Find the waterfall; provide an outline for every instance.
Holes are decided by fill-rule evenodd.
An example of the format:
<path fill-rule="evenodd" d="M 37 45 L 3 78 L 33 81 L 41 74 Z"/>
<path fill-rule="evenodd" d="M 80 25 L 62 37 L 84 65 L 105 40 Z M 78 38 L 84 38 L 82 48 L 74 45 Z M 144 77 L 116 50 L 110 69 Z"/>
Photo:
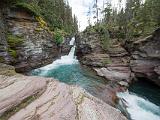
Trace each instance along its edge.
<path fill-rule="evenodd" d="M 104 90 L 106 86 L 106 81 L 101 78 L 100 78 L 93 73 L 89 70 L 85 69 L 85 70 L 81 67 L 77 59 L 76 60 L 75 51 L 76 47 L 74 44 L 75 40 L 74 38 L 70 41 L 69 45 L 73 46 L 72 47 L 68 55 L 62 56 L 61 58 L 54 61 L 53 62 L 53 63 L 35 70 L 33 70 L 31 74 L 36 76 L 51 77 L 60 81 L 66 83 L 70 85 L 75 85 L 79 86 L 83 88 L 87 91 L 96 96 Z"/>
<path fill-rule="evenodd" d="M 70 45 L 73 46 L 75 42 L 75 37 L 73 37 L 70 42 Z"/>
<path fill-rule="evenodd" d="M 160 107 L 154 104 L 146 99 L 143 98 L 136 95 L 137 94 L 128 93 L 130 92 L 126 92 L 122 93 L 118 93 L 117 95 L 119 98 L 120 99 L 119 104 L 122 109 L 123 107 L 123 111 L 127 111 L 129 114 L 131 119 L 136 120 L 160 120 Z"/>
<path fill-rule="evenodd" d="M 45 76 L 49 70 L 55 69 L 63 65 L 67 65 L 78 64 L 78 61 L 74 55 L 75 54 L 75 50 L 76 46 L 74 44 L 75 40 L 75 38 L 72 38 L 70 42 L 70 45 L 73 45 L 70 51 L 68 55 L 62 56 L 61 57 L 61 58 L 54 61 L 53 62 L 53 63 L 48 65 L 35 70 L 34 71 L 34 72 L 38 72 L 40 76 Z"/>
<path fill-rule="evenodd" d="M 74 59 L 75 58 L 74 53 L 75 55 L 75 50 L 76 46 L 73 46 L 70 51 L 68 55 L 68 57 Z"/>

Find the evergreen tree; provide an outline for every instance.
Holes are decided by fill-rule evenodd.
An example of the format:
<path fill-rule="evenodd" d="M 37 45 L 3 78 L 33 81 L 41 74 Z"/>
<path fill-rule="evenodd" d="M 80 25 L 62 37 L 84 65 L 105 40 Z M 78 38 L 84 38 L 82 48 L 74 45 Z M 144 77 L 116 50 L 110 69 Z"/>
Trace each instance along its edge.
<path fill-rule="evenodd" d="M 58 29 L 63 30 L 69 34 L 72 34 L 78 31 L 78 25 L 74 25 L 77 23 L 74 17 L 72 17 L 72 10 L 67 1 L 66 3 L 65 0 L 11 0 L 13 1 L 13 5 L 18 5 L 18 7 L 21 7 L 26 8 L 31 10 L 36 14 L 34 15 L 40 16 L 47 22 L 51 30 L 54 31 Z M 10 1 L 8 0 L 5 2 Z"/>

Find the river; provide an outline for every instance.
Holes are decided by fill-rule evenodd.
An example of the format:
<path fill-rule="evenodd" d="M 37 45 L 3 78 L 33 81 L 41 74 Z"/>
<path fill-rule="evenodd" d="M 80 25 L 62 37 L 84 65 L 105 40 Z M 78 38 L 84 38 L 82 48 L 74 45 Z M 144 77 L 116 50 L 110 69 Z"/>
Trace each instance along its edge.
<path fill-rule="evenodd" d="M 129 91 L 123 93 L 119 93 L 117 94 L 120 99 L 119 104 L 119 108 L 127 115 L 130 120 L 160 120 L 160 88 L 152 83 L 151 83 L 146 80 L 140 79 L 140 80 L 136 82 L 132 85 L 130 86 Z"/>
<path fill-rule="evenodd" d="M 82 68 L 79 62 L 76 58 L 75 53 L 76 46 L 74 46 L 75 39 L 73 37 L 71 41 L 70 40 L 70 45 L 73 46 L 70 51 L 68 55 L 62 56 L 61 57 L 61 58 L 56 60 L 51 64 L 48 65 L 32 71 L 32 75 L 35 75 L 47 77 L 52 77 L 60 81 L 68 84 L 75 85 L 79 86 L 83 88 L 90 93 L 95 96 L 102 91 L 107 83 L 107 81 L 97 76 L 88 69 L 84 69 L 83 66 Z"/>
<path fill-rule="evenodd" d="M 76 47 L 74 44 L 75 40 L 73 37 L 71 41 L 70 40 L 70 45 L 73 46 L 70 51 L 68 55 L 63 56 L 59 59 L 58 59 L 51 64 L 48 65 L 32 71 L 32 75 L 48 77 L 52 77 L 60 81 L 68 84 L 80 86 L 90 93 L 95 96 L 98 96 L 98 93 L 102 92 L 104 90 L 105 86 L 108 82 L 97 76 L 87 69 L 83 69 L 80 64 L 78 60 L 76 59 L 75 52 Z M 120 98 L 118 106 L 120 110 L 125 113 L 128 118 L 132 120 L 160 120 L 160 90 L 159 88 L 154 86 L 143 81 L 142 82 L 138 82 L 134 84 L 134 85 L 130 87 L 128 92 L 120 93 L 116 95 Z"/>

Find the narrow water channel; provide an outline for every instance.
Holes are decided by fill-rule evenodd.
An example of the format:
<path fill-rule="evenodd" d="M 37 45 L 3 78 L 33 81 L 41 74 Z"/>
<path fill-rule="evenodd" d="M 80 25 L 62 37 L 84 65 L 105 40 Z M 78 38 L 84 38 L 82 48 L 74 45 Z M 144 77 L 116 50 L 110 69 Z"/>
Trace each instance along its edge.
<path fill-rule="evenodd" d="M 98 93 L 100 93 L 104 90 L 105 86 L 108 82 L 97 76 L 90 71 L 85 69 L 83 69 L 76 58 L 75 53 L 76 45 L 75 47 L 74 44 L 75 39 L 74 38 L 69 42 L 71 43 L 69 44 L 73 46 L 71 49 L 69 54 L 65 56 L 63 56 L 55 61 L 53 63 L 38 69 L 36 69 L 32 71 L 32 75 L 48 77 L 52 77 L 62 82 L 73 85 L 77 85 L 83 88 L 90 93 L 95 96 L 98 96 Z M 146 82 L 142 81 L 143 82 L 138 82 L 134 84 L 134 85 L 130 87 L 129 92 L 119 93 L 118 94 L 119 99 L 120 97 L 119 107 L 128 117 L 129 119 L 134 120 L 160 120 L 160 89 L 157 87 L 151 85 Z"/>
<path fill-rule="evenodd" d="M 154 84 L 143 79 L 141 79 L 132 85 L 130 87 L 128 92 L 120 93 L 118 93 L 118 97 L 120 98 L 119 104 L 119 108 L 127 115 L 130 120 L 160 120 L 160 88 Z"/>
<path fill-rule="evenodd" d="M 58 59 L 51 64 L 48 65 L 38 69 L 36 69 L 32 71 L 32 75 L 48 77 L 52 77 L 60 81 L 65 83 L 79 86 L 83 88 L 89 92 L 90 93 L 96 96 L 98 93 L 102 92 L 104 88 L 107 83 L 107 81 L 99 77 L 94 74 L 89 70 L 83 69 L 80 64 L 78 60 L 76 59 L 75 52 L 76 46 L 74 46 L 74 42 L 75 40 L 73 37 L 71 41 L 70 40 L 70 45 L 73 46 L 70 51 L 68 55 L 63 56 L 59 59 Z"/>

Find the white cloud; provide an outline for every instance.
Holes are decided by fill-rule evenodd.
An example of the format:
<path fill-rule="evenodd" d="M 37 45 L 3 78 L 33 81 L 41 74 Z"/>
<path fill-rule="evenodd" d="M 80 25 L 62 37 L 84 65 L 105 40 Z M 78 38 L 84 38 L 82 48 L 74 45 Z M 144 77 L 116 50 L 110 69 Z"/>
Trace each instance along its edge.
<path fill-rule="evenodd" d="M 87 12 L 88 12 L 90 6 L 92 9 L 94 2 L 94 0 L 68 0 L 71 7 L 72 7 L 73 15 L 74 13 L 77 17 L 79 22 L 79 30 L 82 31 L 88 26 Z M 107 1 L 113 3 L 111 4 L 115 6 L 116 8 L 117 6 L 117 4 L 119 0 L 103 0 L 98 0 L 98 6 L 99 8 L 103 8 L 103 5 L 104 1 L 106 2 Z M 92 19 L 91 18 L 91 22 L 94 23 L 94 20 Z M 126 1 L 124 0 L 123 0 L 121 1 Z M 93 14 L 92 17 L 93 19 Z M 100 17 L 102 17 L 101 15 Z"/>
<path fill-rule="evenodd" d="M 92 0 L 69 0 L 69 3 L 72 8 L 73 14 L 75 14 L 77 17 L 79 22 L 80 28 L 79 27 L 80 31 L 84 30 L 87 25 L 88 25 L 87 18 L 87 12 L 90 5 L 90 2 L 92 2 Z"/>
<path fill-rule="evenodd" d="M 120 9 L 125 7 L 126 0 L 121 0 L 121 1 L 120 5 L 119 2 L 120 0 L 113 0 L 111 1 L 112 5 L 113 8 L 117 8 L 119 11 Z"/>

